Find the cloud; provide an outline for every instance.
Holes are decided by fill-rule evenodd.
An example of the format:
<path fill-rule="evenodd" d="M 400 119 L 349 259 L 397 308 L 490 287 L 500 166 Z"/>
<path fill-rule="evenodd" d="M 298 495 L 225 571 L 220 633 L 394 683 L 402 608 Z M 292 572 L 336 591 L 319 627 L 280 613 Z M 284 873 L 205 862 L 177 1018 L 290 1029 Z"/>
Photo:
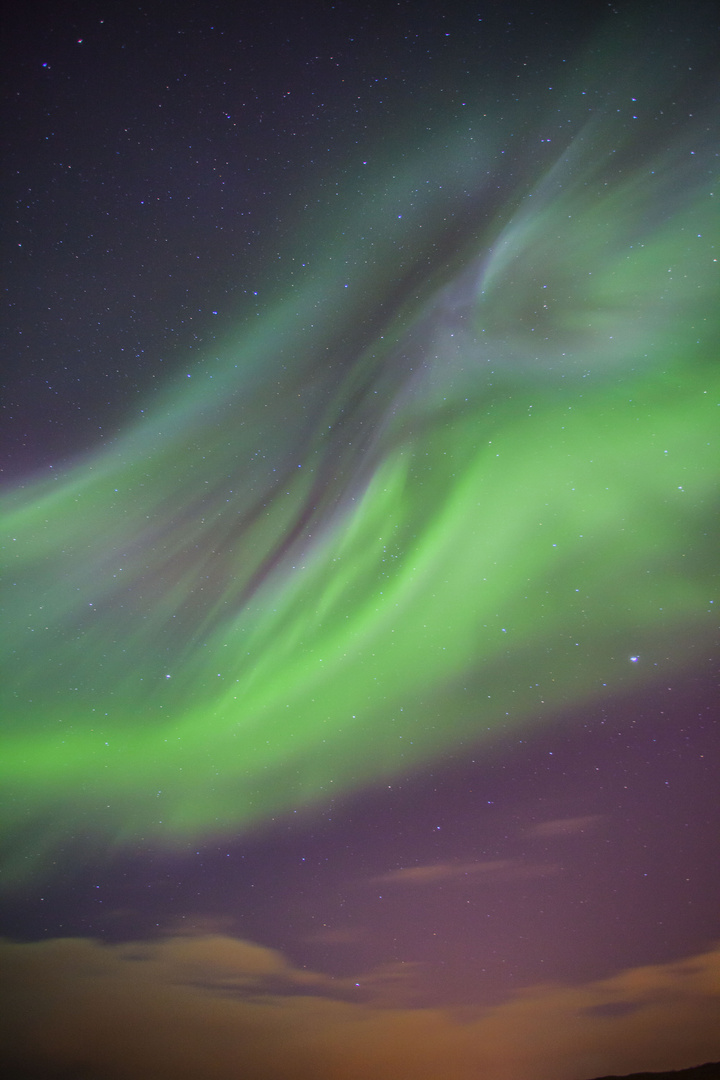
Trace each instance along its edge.
<path fill-rule="evenodd" d="M 419 965 L 393 965 L 366 976 L 365 983 L 376 992 L 376 1001 L 362 1001 L 363 978 L 357 978 L 359 1001 L 333 999 L 331 987 L 339 981 L 346 995 L 351 982 L 294 967 L 281 953 L 245 941 L 216 935 L 107 946 L 88 939 L 61 939 L 28 944 L 0 943 L 0 1020 L 4 1059 L 50 1075 L 112 1076 L 114 1080 L 151 1076 L 158 1080 L 237 1080 L 238 1075 L 250 1080 L 360 1080 L 370 1075 L 379 1080 L 540 1080 L 565 1080 L 654 1069 L 680 1068 L 720 1057 L 720 948 L 676 963 L 636 968 L 594 983 L 529 987 L 497 1007 L 458 1011 L 382 1004 L 383 985 L 391 1002 L 398 984 L 403 995 L 421 975 Z M 252 994 L 243 999 L 238 987 Z"/>
<path fill-rule="evenodd" d="M 207 936 L 231 934 L 236 920 L 231 916 L 187 915 L 189 916 L 181 916 L 169 921 L 163 932 L 166 936 L 174 937 L 179 936 Z"/>
<path fill-rule="evenodd" d="M 363 928 L 332 928 L 328 927 L 316 931 L 305 936 L 303 940 L 310 943 L 316 943 L 330 945 L 351 945 L 356 944 L 364 940 L 367 936 L 367 931 Z"/>
<path fill-rule="evenodd" d="M 436 863 L 397 869 L 373 878 L 371 882 L 381 884 L 421 885 L 454 879 L 474 878 L 493 883 L 503 883 L 514 880 L 549 876 L 559 871 L 557 866 L 546 864 L 530 864 L 518 859 L 503 859 L 460 863 L 452 862 Z"/>
<path fill-rule="evenodd" d="M 547 838 L 580 835 L 591 832 L 598 827 L 604 816 L 596 814 L 578 817 L 555 819 L 539 823 L 527 829 L 527 834 L 534 837 Z"/>

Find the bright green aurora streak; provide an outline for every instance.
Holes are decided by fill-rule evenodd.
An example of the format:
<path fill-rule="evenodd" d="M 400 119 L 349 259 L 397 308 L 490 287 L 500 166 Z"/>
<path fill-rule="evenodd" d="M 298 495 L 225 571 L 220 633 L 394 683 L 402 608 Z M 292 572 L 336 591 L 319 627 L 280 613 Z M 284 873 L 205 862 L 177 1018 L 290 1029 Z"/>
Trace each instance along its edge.
<path fill-rule="evenodd" d="M 95 834 L 99 843 L 136 841 L 170 845 L 247 826 L 418 766 L 463 740 L 475 743 L 574 707 L 702 658 L 715 624 L 713 598 L 718 427 L 716 210 L 710 152 L 694 133 L 639 151 L 621 88 L 623 114 L 592 122 L 535 169 L 515 166 L 512 197 L 483 217 L 501 147 L 466 135 L 426 149 L 385 187 L 380 172 L 338 230 L 328 211 L 327 236 L 281 296 L 217 355 L 208 356 L 112 446 L 5 493 L 2 504 L 5 560 L 2 809 L 6 832 L 27 838 L 13 875 L 33 852 L 46 858 L 70 831 Z M 466 194 L 473 208 L 460 228 L 449 212 Z"/>

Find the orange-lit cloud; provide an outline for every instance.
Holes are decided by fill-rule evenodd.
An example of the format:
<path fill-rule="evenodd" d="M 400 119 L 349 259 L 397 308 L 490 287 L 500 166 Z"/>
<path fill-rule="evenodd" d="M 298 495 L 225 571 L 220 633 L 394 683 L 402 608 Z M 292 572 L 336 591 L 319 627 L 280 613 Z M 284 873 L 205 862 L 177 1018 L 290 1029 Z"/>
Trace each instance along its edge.
<path fill-rule="evenodd" d="M 0 1003 L 4 1059 L 39 1068 L 85 1068 L 83 1075 L 130 1080 L 151 1076 L 157 1080 L 280 1080 L 479 1080 L 569 1080 L 648 1069 L 679 1068 L 720 1057 L 720 949 L 674 963 L 628 970 L 608 979 L 578 986 L 534 986 L 493 1008 L 453 1010 L 400 1007 L 392 1003 L 394 984 L 414 981 L 415 965 L 397 965 L 366 977 L 370 989 L 387 989 L 387 1003 L 347 1000 L 354 983 L 293 967 L 280 953 L 235 939 L 217 935 L 108 946 L 86 939 L 62 939 L 29 944 L 0 943 L 0 965 L 3 975 Z"/>

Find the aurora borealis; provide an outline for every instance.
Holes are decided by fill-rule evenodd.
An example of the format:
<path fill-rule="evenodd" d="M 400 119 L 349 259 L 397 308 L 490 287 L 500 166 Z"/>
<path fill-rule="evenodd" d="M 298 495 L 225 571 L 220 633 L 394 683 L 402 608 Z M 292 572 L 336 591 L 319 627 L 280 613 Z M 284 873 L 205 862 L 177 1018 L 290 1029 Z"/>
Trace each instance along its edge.
<path fill-rule="evenodd" d="M 122 55 L 93 123 L 140 132 L 135 156 L 66 141 L 89 192 L 125 182 L 144 223 L 128 223 L 128 249 L 72 279 L 64 250 L 17 265 L 29 338 L 46 333 L 28 315 L 47 278 L 106 293 L 104 312 L 128 303 L 118 268 L 137 264 L 151 289 L 133 294 L 133 333 L 145 342 L 124 374 L 138 387 L 130 405 L 66 383 L 52 407 L 25 394 L 26 369 L 9 377 L 11 420 L 55 448 L 12 442 L 2 500 L 4 566 L 1 796 L 9 994 L 41 980 L 46 1008 L 96 1017 L 99 1035 L 46 1044 L 44 1068 L 80 1061 L 90 1077 L 154 1075 L 232 1077 L 233 1026 L 256 1031 L 242 1077 L 407 1076 L 527 1080 L 690 1065 L 719 1055 L 711 990 L 717 975 L 717 712 L 718 252 L 716 15 L 678 31 L 671 17 L 649 40 L 638 8 L 571 25 L 560 13 L 543 21 L 547 55 L 540 62 L 521 19 L 493 65 L 488 59 L 506 31 L 491 17 L 487 44 L 465 4 L 413 34 L 453 38 L 425 81 L 421 46 L 388 45 L 385 109 L 353 105 L 379 77 L 373 34 L 394 35 L 379 12 L 328 6 L 313 14 L 319 54 L 346 58 L 313 85 L 335 108 L 302 143 L 278 118 L 278 74 L 233 74 L 230 41 L 266 56 L 285 44 L 282 4 L 263 30 L 224 4 L 202 16 L 191 4 L 183 12 L 94 17 L 79 7 L 36 39 L 71 86 L 118 49 L 136 54 L 198 31 L 197 54 L 173 44 L 142 92 L 147 105 L 110 104 L 127 73 Z M 207 1067 L 198 1033 L 185 1063 L 160 1064 L 174 1024 L 162 1015 L 165 978 L 189 995 L 170 1008 L 208 1024 L 226 1049 Z M 191 228 L 207 237 L 194 256 L 185 212 L 161 200 L 191 189 L 186 143 L 251 209 L 218 206 L 204 176 Z M 548 1014 L 559 1030 L 578 1001 L 616 1034 L 581 1033 L 528 1074 Z M 703 1006 L 675 1043 L 665 1015 L 632 1026 L 665 984 Z M 88 358 L 62 367 L 94 387 L 128 342 L 87 328 Z M 102 1004 L 115 999 L 157 1028 L 125 1056 Z M 191 90 L 170 119 L 155 120 L 161 84 L 184 65 Z M 222 141 L 249 78 L 259 119 L 239 126 L 235 159 Z M 24 1062 L 35 1036 L 19 1005 L 6 1054 Z M 74 97 L 58 80 L 46 115 L 71 132 Z M 174 274 L 198 295 L 197 333 L 166 280 Z M 96 1006 L 65 971 L 108 980 Z M 309 66 L 317 41 L 299 14 L 297 54 Z M 84 228 L 101 236 L 109 215 L 97 194 Z M 145 964 L 142 1005 L 131 1004 L 134 954 Z M 453 1009 L 481 1010 L 493 1002 L 496 1022 L 474 1011 L 455 1037 Z M 706 980 L 681 990 L 672 983 L 684 962 Z M 18 139 L 17 159 L 42 173 L 40 159 Z M 418 12 L 396 4 L 406 43 Z M 166 265 L 154 246 L 161 235 L 181 253 Z M 63 222 L 88 201 L 67 188 Z M 67 57 L 96 36 L 96 61 Z M 17 78 L 33 110 L 30 60 Z M 226 63 L 225 99 L 207 89 Z M 526 1023 L 527 1059 L 508 1032 Z M 90 878 L 105 907 L 88 916 Z M 297 1024 L 318 1032 L 299 1052 Z M 665 880 L 668 842 L 678 874 Z"/>

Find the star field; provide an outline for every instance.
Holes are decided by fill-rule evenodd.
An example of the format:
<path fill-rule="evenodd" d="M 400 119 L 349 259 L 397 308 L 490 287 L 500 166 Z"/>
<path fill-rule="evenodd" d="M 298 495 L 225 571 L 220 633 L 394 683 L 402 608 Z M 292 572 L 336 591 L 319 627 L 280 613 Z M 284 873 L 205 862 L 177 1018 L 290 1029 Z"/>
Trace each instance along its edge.
<path fill-rule="evenodd" d="M 143 6 L 33 5 L 12 15 L 4 119 L 7 135 L 2 461 L 1 910 L 6 985 L 1 1056 L 17 1075 L 297 1078 L 362 1077 L 549 1080 L 687 1067 L 718 1058 L 717 695 L 718 255 L 716 11 L 600 5 L 576 10 L 382 4 Z"/>

